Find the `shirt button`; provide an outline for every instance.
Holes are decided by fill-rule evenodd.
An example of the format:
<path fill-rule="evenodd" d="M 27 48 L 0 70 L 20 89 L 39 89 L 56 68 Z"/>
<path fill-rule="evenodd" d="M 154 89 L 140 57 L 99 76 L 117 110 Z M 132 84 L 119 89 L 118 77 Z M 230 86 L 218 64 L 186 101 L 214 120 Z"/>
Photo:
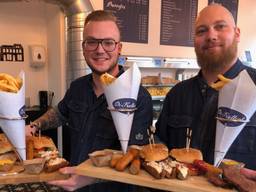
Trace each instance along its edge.
<path fill-rule="evenodd" d="M 204 93 L 207 91 L 204 89 L 202 89 L 201 92 Z"/>

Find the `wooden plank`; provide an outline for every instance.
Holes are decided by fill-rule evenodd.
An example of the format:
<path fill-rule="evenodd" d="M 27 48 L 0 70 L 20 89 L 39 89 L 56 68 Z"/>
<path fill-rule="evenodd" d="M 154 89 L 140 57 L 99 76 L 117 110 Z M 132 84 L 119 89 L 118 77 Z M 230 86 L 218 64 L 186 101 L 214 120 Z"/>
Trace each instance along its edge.
<path fill-rule="evenodd" d="M 69 175 L 65 175 L 60 173 L 57 171 L 56 172 L 48 173 L 43 172 L 39 174 L 28 174 L 25 172 L 15 173 L 17 174 L 13 173 L 11 175 L 7 175 L 1 174 L 0 177 L 0 184 L 14 184 L 25 183 L 40 182 L 44 182 L 54 180 L 66 179 L 69 178 Z"/>
<path fill-rule="evenodd" d="M 194 191 L 201 192 L 230 192 L 235 190 L 228 189 L 224 189 L 219 187 L 215 187 L 215 186 L 208 182 L 206 178 L 201 176 L 191 176 L 187 180 L 169 179 L 155 179 L 145 171 L 141 170 L 139 175 L 134 175 L 130 174 L 127 170 L 123 172 L 119 172 L 109 167 L 94 167 L 89 159 L 81 164 L 76 167 L 76 173 L 82 175 L 94 177 L 102 179 L 116 181 L 131 184 L 149 187 L 152 188 L 170 191 L 175 192 L 196 192 Z"/>

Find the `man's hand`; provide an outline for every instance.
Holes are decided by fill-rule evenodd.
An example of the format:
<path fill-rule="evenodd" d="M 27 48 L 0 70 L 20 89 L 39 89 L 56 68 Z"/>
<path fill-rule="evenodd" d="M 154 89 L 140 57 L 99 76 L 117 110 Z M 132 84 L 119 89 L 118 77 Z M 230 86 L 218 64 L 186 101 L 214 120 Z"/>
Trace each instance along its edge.
<path fill-rule="evenodd" d="M 26 137 L 27 136 L 31 136 L 35 134 L 37 130 L 37 128 L 35 126 L 31 125 L 26 125 L 25 130 Z"/>
<path fill-rule="evenodd" d="M 70 174 L 71 176 L 71 177 L 65 180 L 58 180 L 47 182 L 47 183 L 51 185 L 55 185 L 60 187 L 64 189 L 65 190 L 69 191 L 73 191 L 80 188 L 90 184 L 94 183 L 96 179 L 91 177 L 83 176 L 75 174 L 75 167 L 67 167 L 59 169 L 59 173 L 60 172 L 63 174 Z"/>
<path fill-rule="evenodd" d="M 249 179 L 256 181 L 256 171 L 254 170 L 249 169 L 245 168 L 242 168 L 240 171 L 240 173 Z"/>

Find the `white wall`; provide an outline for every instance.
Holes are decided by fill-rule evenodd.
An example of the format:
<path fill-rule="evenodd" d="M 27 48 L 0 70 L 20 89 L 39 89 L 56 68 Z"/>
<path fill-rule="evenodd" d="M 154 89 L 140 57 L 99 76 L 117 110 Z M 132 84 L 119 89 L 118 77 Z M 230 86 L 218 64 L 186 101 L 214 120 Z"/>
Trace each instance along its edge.
<path fill-rule="evenodd" d="M 35 1 L 33 3 L 21 2 L 0 3 L 0 45 L 11 45 L 15 43 L 23 44 L 24 52 L 24 62 L 16 62 L 12 61 L 6 62 L 0 61 L 0 72 L 8 73 L 12 75 L 17 76 L 21 70 L 25 70 L 26 97 L 29 97 L 31 106 L 39 104 L 38 93 L 39 90 L 53 90 L 56 94 L 57 99 L 61 98 L 60 94 L 61 90 L 60 82 L 64 82 L 61 79 L 60 71 L 62 67 L 59 63 L 66 64 L 62 61 L 64 60 L 63 52 L 65 41 L 60 42 L 61 34 L 64 34 L 64 16 L 60 11 L 58 6 L 47 4 L 43 2 Z M 29 46 L 32 45 L 42 45 L 46 48 L 47 56 L 47 61 L 44 67 L 36 69 L 30 67 Z"/>

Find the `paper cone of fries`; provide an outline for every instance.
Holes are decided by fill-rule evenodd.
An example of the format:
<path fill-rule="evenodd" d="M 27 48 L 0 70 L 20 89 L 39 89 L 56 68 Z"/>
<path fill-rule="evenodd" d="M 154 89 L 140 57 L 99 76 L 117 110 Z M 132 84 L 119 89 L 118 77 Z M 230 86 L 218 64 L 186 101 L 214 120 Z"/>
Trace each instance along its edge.
<path fill-rule="evenodd" d="M 136 109 L 136 103 L 140 84 L 141 78 L 141 74 L 136 64 L 135 64 L 127 70 L 113 82 L 108 85 L 104 85 L 104 91 L 107 101 L 109 110 L 110 110 L 118 135 L 121 145 L 123 152 L 126 152 L 127 150 L 130 134 L 131 129 L 133 121 L 134 113 Z"/>
<path fill-rule="evenodd" d="M 26 159 L 26 155 L 25 134 L 25 80 L 25 76 L 23 70 L 19 75 L 20 79 L 22 79 L 22 84 L 20 88 L 17 93 L 4 91 L 0 91 L 0 126 L 3 131 L 18 153 L 20 157 L 24 160 Z"/>
<path fill-rule="evenodd" d="M 250 77 L 246 70 L 243 70 L 237 77 L 227 84 L 220 90 L 219 95 L 216 131 L 215 147 L 214 164 L 217 165 L 222 161 L 225 155 L 236 138 L 254 113 L 256 109 L 256 88 L 255 84 Z"/>

